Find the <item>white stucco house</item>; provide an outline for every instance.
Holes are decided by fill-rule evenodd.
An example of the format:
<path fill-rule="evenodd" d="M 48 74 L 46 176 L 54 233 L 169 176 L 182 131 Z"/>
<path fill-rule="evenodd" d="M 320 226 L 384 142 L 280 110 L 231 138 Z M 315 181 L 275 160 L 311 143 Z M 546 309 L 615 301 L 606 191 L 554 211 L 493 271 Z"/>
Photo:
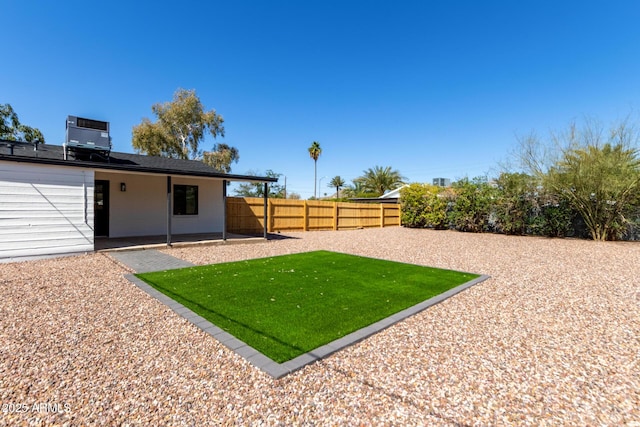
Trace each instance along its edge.
<path fill-rule="evenodd" d="M 199 161 L 172 159 L 125 153 L 112 152 L 105 156 L 97 153 L 66 153 L 63 146 L 32 144 L 0 140 L 0 259 L 94 251 L 96 237 L 116 238 L 121 237 L 167 235 L 167 244 L 171 244 L 171 235 L 194 233 L 221 233 L 226 237 L 226 188 L 229 181 L 259 182 L 266 184 L 276 182 L 275 178 L 228 174 L 222 173 Z"/>

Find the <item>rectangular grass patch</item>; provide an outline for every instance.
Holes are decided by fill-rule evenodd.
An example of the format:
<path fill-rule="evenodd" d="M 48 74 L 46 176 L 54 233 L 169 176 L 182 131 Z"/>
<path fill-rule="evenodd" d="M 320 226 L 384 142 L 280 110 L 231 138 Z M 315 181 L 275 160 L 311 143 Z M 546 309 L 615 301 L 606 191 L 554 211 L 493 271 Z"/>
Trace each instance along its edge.
<path fill-rule="evenodd" d="M 296 254 L 140 274 L 135 275 L 148 284 L 277 362 L 281 363 L 294 358 L 478 277 L 478 275 L 325 251 L 316 251 Z"/>

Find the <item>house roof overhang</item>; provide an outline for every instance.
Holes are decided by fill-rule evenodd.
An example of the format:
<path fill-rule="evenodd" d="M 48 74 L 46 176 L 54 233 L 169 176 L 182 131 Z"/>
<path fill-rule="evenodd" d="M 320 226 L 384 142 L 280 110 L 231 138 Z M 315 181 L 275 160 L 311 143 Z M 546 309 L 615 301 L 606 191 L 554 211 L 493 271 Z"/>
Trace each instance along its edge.
<path fill-rule="evenodd" d="M 176 159 L 127 153 L 111 152 L 107 157 L 94 153 L 97 161 L 65 158 L 64 147 L 44 144 L 35 146 L 29 143 L 4 140 L 0 140 L 0 161 L 7 161 L 67 167 L 76 167 L 101 171 L 128 172 L 156 175 L 170 175 L 209 178 L 231 181 L 256 182 L 268 183 L 277 182 L 278 178 L 247 175 L 229 174 L 220 172 L 200 161 Z"/>

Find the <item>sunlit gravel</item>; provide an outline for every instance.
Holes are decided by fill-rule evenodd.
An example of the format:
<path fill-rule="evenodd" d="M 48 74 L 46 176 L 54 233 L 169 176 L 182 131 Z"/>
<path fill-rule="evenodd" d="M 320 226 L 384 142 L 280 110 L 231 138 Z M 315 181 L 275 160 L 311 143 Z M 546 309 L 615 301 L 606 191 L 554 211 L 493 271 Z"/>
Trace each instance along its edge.
<path fill-rule="evenodd" d="M 640 244 L 459 233 L 451 231 L 412 230 L 397 227 L 353 231 L 293 233 L 269 242 L 172 249 L 163 252 L 197 264 L 213 263 L 322 249 L 491 275 L 491 279 L 328 358 L 277 381 L 270 378 L 124 279 L 127 270 L 105 254 L 100 254 L 0 265 L 0 425 L 484 425 L 640 425 Z"/>

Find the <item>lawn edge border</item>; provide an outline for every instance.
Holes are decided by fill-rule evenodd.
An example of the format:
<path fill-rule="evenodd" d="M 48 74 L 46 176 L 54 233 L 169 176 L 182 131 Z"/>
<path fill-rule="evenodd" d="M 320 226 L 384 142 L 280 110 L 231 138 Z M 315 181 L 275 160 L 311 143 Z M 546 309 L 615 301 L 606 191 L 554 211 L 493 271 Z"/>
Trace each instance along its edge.
<path fill-rule="evenodd" d="M 124 277 L 139 288 L 209 335 L 254 366 L 275 379 L 279 379 L 361 341 L 389 327 L 447 299 L 469 288 L 490 278 L 488 275 L 482 275 L 429 299 L 401 311 L 308 352 L 286 362 L 278 363 L 258 351 L 187 308 L 149 285 L 132 274 L 125 274 Z"/>

